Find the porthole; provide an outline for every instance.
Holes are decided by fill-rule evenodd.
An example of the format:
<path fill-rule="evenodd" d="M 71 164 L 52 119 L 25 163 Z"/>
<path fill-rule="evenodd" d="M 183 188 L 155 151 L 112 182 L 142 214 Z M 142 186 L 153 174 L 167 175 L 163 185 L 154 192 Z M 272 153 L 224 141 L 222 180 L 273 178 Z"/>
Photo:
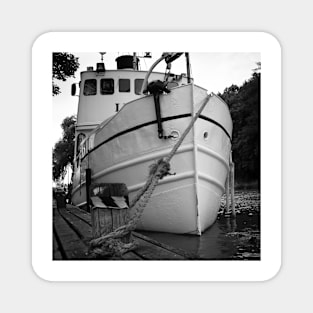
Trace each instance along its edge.
<path fill-rule="evenodd" d="M 203 134 L 203 136 L 204 140 L 208 140 L 208 135 L 209 135 L 207 131 L 206 130 Z"/>
<path fill-rule="evenodd" d="M 177 130 L 173 130 L 173 132 L 172 130 L 170 134 L 169 137 L 170 138 L 173 140 L 175 140 L 179 139 L 180 135 L 179 131 Z"/>

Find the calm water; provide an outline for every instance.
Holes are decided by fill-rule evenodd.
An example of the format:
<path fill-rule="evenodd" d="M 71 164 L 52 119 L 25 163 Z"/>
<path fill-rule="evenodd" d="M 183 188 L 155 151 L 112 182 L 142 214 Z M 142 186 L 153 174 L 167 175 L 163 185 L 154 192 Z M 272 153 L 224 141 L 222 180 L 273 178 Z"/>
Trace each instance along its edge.
<path fill-rule="evenodd" d="M 140 232 L 145 235 L 171 246 L 182 249 L 195 255 L 196 259 L 215 260 L 260 260 L 260 194 L 256 191 L 242 192 L 236 192 L 235 197 L 236 218 L 225 217 L 220 213 L 217 220 L 202 236 L 180 235 L 164 233 L 150 232 Z M 221 207 L 223 207 L 225 199 L 223 197 Z"/>

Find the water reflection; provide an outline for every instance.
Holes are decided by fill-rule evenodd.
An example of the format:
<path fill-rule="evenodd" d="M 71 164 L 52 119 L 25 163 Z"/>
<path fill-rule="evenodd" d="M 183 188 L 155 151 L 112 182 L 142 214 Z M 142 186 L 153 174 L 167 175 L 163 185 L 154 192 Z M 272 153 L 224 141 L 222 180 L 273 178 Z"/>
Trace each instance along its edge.
<path fill-rule="evenodd" d="M 186 251 L 195 255 L 195 259 L 212 260 L 260 260 L 260 221 L 259 214 L 252 214 L 247 212 L 247 213 L 238 214 L 235 219 L 228 217 L 219 217 L 215 223 L 201 236 L 182 235 L 152 232 L 142 232 L 143 234 L 166 244 Z"/>

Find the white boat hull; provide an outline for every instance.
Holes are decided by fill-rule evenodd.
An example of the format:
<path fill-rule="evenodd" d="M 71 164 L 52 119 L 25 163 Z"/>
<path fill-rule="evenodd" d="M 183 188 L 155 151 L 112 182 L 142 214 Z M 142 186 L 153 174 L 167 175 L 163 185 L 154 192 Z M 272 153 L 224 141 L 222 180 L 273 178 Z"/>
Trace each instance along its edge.
<path fill-rule="evenodd" d="M 143 230 L 190 234 L 200 234 L 213 224 L 216 219 L 228 171 L 229 157 L 231 146 L 232 123 L 228 109 L 224 102 L 216 96 L 212 96 L 209 102 L 194 126 L 188 134 L 171 161 L 171 172 L 176 175 L 167 176 L 160 181 L 145 209 L 137 228 Z M 128 186 L 130 200 L 134 197 L 149 176 L 149 166 L 159 158 L 167 156 L 191 120 L 206 95 L 206 90 L 189 85 L 173 89 L 171 93 L 160 97 L 162 119 L 162 126 L 166 135 L 172 135 L 178 138 L 162 139 L 158 138 L 153 96 L 149 96 L 136 100 L 125 105 L 122 110 L 111 119 L 98 127 L 88 140 L 86 151 L 89 151 L 81 161 L 80 166 L 75 172 L 72 202 L 77 205 L 85 204 L 86 200 L 84 171 L 87 167 L 91 168 L 92 176 L 92 182 L 124 183 Z"/>

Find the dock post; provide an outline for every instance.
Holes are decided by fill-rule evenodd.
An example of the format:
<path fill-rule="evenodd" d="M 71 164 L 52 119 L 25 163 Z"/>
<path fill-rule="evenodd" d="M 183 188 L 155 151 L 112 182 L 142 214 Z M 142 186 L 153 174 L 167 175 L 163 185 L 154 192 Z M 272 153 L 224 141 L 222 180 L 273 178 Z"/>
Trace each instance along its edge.
<path fill-rule="evenodd" d="M 230 179 L 231 197 L 231 201 L 232 213 L 232 217 L 236 217 L 234 193 L 235 177 L 235 166 L 234 162 L 231 161 L 230 164 Z"/>
<path fill-rule="evenodd" d="M 128 190 L 126 185 L 122 183 L 99 183 L 95 184 L 92 184 L 90 188 L 90 195 L 92 206 L 91 211 L 92 231 L 92 235 L 94 239 L 110 233 L 121 226 L 125 225 L 127 223 L 129 216 L 129 209 Z M 130 234 L 122 238 L 121 241 L 128 243 L 132 239 Z"/>
<path fill-rule="evenodd" d="M 229 201 L 229 184 L 230 172 L 229 170 L 227 176 L 226 181 L 226 185 L 225 187 L 226 191 L 225 189 L 226 193 L 226 207 L 224 209 L 223 215 L 224 213 L 224 215 L 229 213 L 229 206 L 230 208 Z"/>
<path fill-rule="evenodd" d="M 90 168 L 86 168 L 86 197 L 87 207 L 87 211 L 90 212 L 90 193 L 91 177 L 91 170 Z"/>

